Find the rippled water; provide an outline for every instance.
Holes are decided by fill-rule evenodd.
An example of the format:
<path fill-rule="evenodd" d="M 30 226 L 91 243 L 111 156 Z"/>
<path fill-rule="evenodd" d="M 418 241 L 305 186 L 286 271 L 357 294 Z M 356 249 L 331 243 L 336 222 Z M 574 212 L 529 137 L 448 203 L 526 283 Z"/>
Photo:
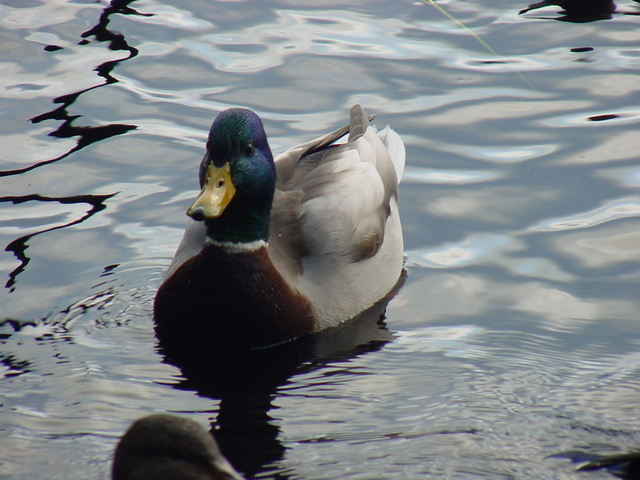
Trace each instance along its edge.
<path fill-rule="evenodd" d="M 0 473 L 1 478 L 108 478 L 111 453 L 118 437 L 132 420 L 153 411 L 179 412 L 212 426 L 229 458 L 250 476 L 300 479 L 323 478 L 610 478 L 604 472 L 576 473 L 569 460 L 549 456 L 572 450 L 602 452 L 640 449 L 640 300 L 640 163 L 640 35 L 638 5 L 632 2 L 586 15 L 550 6 L 518 15 L 528 4 L 482 0 L 440 2 L 456 22 L 425 1 L 313 2 L 313 6 L 291 0 L 260 2 L 63 1 L 5 0 L 0 7 L 1 134 L 0 197 L 1 288 Z M 391 124 L 407 143 L 408 164 L 400 191 L 408 274 L 403 290 L 387 305 L 386 331 L 371 318 L 290 350 L 269 353 L 240 366 L 231 386 L 212 365 L 170 365 L 156 351 L 150 303 L 183 231 L 186 207 L 198 189 L 196 174 L 208 128 L 217 112 L 232 105 L 252 108 L 263 118 L 274 152 L 345 124 L 349 107 L 356 102 L 379 114 L 377 125 Z"/>

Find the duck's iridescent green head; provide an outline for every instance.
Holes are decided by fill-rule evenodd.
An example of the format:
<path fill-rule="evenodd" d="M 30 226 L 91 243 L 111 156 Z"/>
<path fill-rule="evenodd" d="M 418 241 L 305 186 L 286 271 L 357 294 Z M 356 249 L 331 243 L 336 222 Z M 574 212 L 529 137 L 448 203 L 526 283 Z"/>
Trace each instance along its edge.
<path fill-rule="evenodd" d="M 270 213 L 275 187 L 276 175 L 274 162 L 260 118 L 248 109 L 233 108 L 221 112 L 212 124 L 207 143 L 207 151 L 202 161 L 199 174 L 202 191 L 186 213 L 196 220 L 206 222 L 208 238 L 218 242 L 244 243 L 268 239 Z"/>

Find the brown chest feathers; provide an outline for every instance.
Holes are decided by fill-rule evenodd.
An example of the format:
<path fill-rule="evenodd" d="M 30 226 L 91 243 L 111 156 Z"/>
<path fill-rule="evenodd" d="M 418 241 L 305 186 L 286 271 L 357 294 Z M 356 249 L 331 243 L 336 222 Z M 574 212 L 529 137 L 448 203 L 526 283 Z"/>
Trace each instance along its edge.
<path fill-rule="evenodd" d="M 312 309 L 308 300 L 290 287 L 275 268 L 270 260 L 266 247 L 253 251 L 229 252 L 217 246 L 207 245 L 200 254 L 188 260 L 162 284 L 156 296 L 154 307 L 157 334 L 161 342 L 168 343 L 185 348 L 204 347 L 214 349 L 248 349 L 269 346 L 303 336 L 313 331 L 314 319 Z"/>

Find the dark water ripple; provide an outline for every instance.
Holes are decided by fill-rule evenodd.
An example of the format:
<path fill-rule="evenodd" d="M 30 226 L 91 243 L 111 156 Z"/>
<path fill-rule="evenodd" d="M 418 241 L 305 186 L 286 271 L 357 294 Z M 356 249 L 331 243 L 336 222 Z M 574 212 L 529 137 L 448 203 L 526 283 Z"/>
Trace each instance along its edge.
<path fill-rule="evenodd" d="M 18 238 L 9 243 L 5 248 L 5 250 L 13 253 L 20 262 L 19 266 L 9 273 L 9 278 L 4 286 L 11 291 L 15 290 L 15 284 L 17 276 L 25 269 L 31 259 L 25 254 L 28 247 L 27 242 L 34 236 L 55 230 L 64 228 L 81 223 L 95 214 L 106 208 L 104 202 L 114 195 L 104 195 L 100 196 L 92 195 L 85 195 L 62 198 L 57 198 L 43 197 L 36 194 L 19 197 L 0 197 L 0 203 L 5 202 L 9 202 L 15 204 L 34 201 L 39 202 L 57 202 L 63 204 L 85 203 L 91 206 L 90 210 L 82 217 L 78 219 L 65 224 L 52 227 Z"/>

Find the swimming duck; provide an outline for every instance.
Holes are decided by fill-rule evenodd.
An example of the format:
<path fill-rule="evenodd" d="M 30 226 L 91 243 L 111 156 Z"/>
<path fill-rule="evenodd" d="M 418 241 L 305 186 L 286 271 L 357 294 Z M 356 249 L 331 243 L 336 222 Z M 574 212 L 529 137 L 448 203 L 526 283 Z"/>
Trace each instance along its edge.
<path fill-rule="evenodd" d="M 212 435 L 196 422 L 186 418 L 168 414 L 153 414 L 136 420 L 125 433 L 117 445 L 112 466 L 112 480 L 118 480 L 243 480 L 221 453 Z"/>
<path fill-rule="evenodd" d="M 403 240 L 398 208 L 398 186 L 405 163 L 405 148 L 398 134 L 388 127 L 378 132 L 361 106 L 355 105 L 351 110 L 349 125 L 288 150 L 274 160 L 260 118 L 249 109 L 233 108 L 221 112 L 212 124 L 199 173 L 201 191 L 186 213 L 190 218 L 182 241 L 155 298 L 154 314 L 159 339 L 186 346 L 203 342 L 211 346 L 250 349 L 274 345 L 334 326 L 354 317 L 393 291 L 403 270 Z M 347 134 L 348 138 L 342 145 L 335 142 Z"/>
<path fill-rule="evenodd" d="M 590 461 L 576 469 L 579 471 L 585 471 L 602 469 L 606 469 L 612 474 L 627 480 L 635 480 L 640 479 L 640 452 L 632 452 L 628 453 L 605 455 L 582 455 Z"/>
<path fill-rule="evenodd" d="M 557 6 L 562 9 L 558 12 L 561 16 L 553 17 L 549 17 L 557 20 L 575 23 L 584 23 L 607 19 L 611 19 L 613 13 L 626 13 L 624 12 L 616 12 L 617 7 L 613 0 L 542 0 L 542 1 L 532 4 L 518 13 L 521 15 L 530 11 L 551 6 Z M 627 14 L 638 14 L 636 12 Z"/>

